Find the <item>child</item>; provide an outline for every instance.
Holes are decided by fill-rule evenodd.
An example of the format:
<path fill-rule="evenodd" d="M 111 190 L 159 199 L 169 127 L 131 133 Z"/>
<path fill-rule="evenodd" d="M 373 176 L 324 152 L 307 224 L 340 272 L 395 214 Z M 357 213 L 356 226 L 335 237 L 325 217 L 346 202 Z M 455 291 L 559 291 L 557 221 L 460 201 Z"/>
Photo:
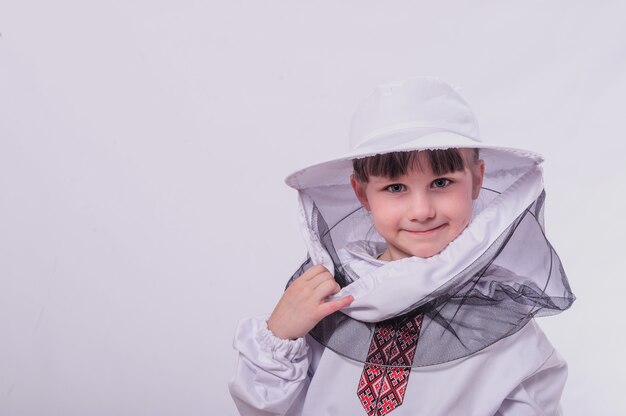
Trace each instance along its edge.
<path fill-rule="evenodd" d="M 378 87 L 355 112 L 351 128 L 352 151 L 343 157 L 306 168 L 289 176 L 286 182 L 300 192 L 300 217 L 310 257 L 289 281 L 286 291 L 270 316 L 241 321 L 236 332 L 234 346 L 239 352 L 237 371 L 229 389 L 242 415 L 496 415 L 560 415 L 559 401 L 566 377 L 566 366 L 534 321 L 533 316 L 560 313 L 574 302 L 562 265 L 543 232 L 543 192 L 540 156 L 531 152 L 485 144 L 479 140 L 477 121 L 468 105 L 451 86 L 435 78 L 414 78 Z"/>

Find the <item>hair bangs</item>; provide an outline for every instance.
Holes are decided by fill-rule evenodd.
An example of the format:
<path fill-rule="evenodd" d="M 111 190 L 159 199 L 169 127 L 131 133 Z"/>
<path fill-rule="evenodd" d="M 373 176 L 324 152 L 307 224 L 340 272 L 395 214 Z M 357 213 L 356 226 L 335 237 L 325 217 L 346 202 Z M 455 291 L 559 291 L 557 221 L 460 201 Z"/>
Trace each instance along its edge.
<path fill-rule="evenodd" d="M 353 164 L 354 176 L 360 182 L 368 182 L 370 176 L 379 176 L 391 178 L 397 178 L 406 174 L 411 170 L 416 169 L 423 172 L 425 162 L 427 168 L 429 167 L 435 175 L 442 175 L 452 172 L 461 171 L 465 169 L 467 160 L 463 156 L 462 149 L 454 148 L 442 149 L 415 151 L 397 152 L 385 153 L 359 159 L 354 159 Z M 472 162 L 478 161 L 478 149 L 472 149 Z"/>

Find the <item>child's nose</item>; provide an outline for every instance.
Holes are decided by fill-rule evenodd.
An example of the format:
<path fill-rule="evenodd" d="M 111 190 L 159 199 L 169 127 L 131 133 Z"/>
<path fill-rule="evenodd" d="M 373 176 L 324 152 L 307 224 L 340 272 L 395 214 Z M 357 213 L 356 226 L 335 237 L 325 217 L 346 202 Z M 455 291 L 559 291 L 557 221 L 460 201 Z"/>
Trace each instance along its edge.
<path fill-rule="evenodd" d="M 433 202 L 429 197 L 423 195 L 412 199 L 408 212 L 409 220 L 414 221 L 418 221 L 422 222 L 431 219 L 435 216 L 435 211 L 434 207 Z"/>

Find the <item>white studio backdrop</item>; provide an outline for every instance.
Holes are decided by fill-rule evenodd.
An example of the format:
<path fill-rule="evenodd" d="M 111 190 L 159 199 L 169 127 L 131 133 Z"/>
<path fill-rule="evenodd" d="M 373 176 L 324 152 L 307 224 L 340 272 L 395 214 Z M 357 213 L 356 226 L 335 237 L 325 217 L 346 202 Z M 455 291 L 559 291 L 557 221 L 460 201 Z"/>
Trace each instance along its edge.
<path fill-rule="evenodd" d="M 460 87 L 478 115 L 486 141 L 533 149 L 546 155 L 547 233 L 561 256 L 578 300 L 569 312 L 539 321 L 571 369 L 562 404 L 566 415 L 623 415 L 626 409 L 621 388 L 624 384 L 622 296 L 626 288 L 620 268 L 623 259 L 625 150 L 624 99 L 626 95 L 626 8 L 623 2 L 553 1 L 378 1 L 366 0 L 302 2 L 276 1 L 56 1 L 0 0 L 0 415 L 236 415 L 226 386 L 236 362 L 230 341 L 238 319 L 272 311 L 286 280 L 306 255 L 296 223 L 296 193 L 282 184 L 285 175 L 305 164 L 346 151 L 350 113 L 376 84 L 416 75 L 436 75 Z"/>

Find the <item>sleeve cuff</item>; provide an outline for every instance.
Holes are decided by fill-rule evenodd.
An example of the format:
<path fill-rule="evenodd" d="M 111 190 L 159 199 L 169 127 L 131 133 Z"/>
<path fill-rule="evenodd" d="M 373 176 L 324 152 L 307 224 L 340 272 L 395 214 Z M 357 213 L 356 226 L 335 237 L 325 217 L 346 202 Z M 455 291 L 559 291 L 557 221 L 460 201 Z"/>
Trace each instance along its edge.
<path fill-rule="evenodd" d="M 262 349 L 266 351 L 276 358 L 281 359 L 285 359 L 291 361 L 297 361 L 307 356 L 308 350 L 308 346 L 304 337 L 293 340 L 282 339 L 274 335 L 268 327 L 267 320 L 264 316 L 263 318 L 252 318 L 256 320 L 257 330 L 255 334 L 256 342 L 260 345 Z"/>
<path fill-rule="evenodd" d="M 279 377 L 284 380 L 296 380 L 305 378 L 307 373 L 310 360 L 310 349 L 304 337 L 293 340 L 286 340 L 276 337 L 267 327 L 267 317 L 248 318 L 240 322 L 236 330 L 233 346 L 246 361 L 250 363 L 253 367 Z"/>

